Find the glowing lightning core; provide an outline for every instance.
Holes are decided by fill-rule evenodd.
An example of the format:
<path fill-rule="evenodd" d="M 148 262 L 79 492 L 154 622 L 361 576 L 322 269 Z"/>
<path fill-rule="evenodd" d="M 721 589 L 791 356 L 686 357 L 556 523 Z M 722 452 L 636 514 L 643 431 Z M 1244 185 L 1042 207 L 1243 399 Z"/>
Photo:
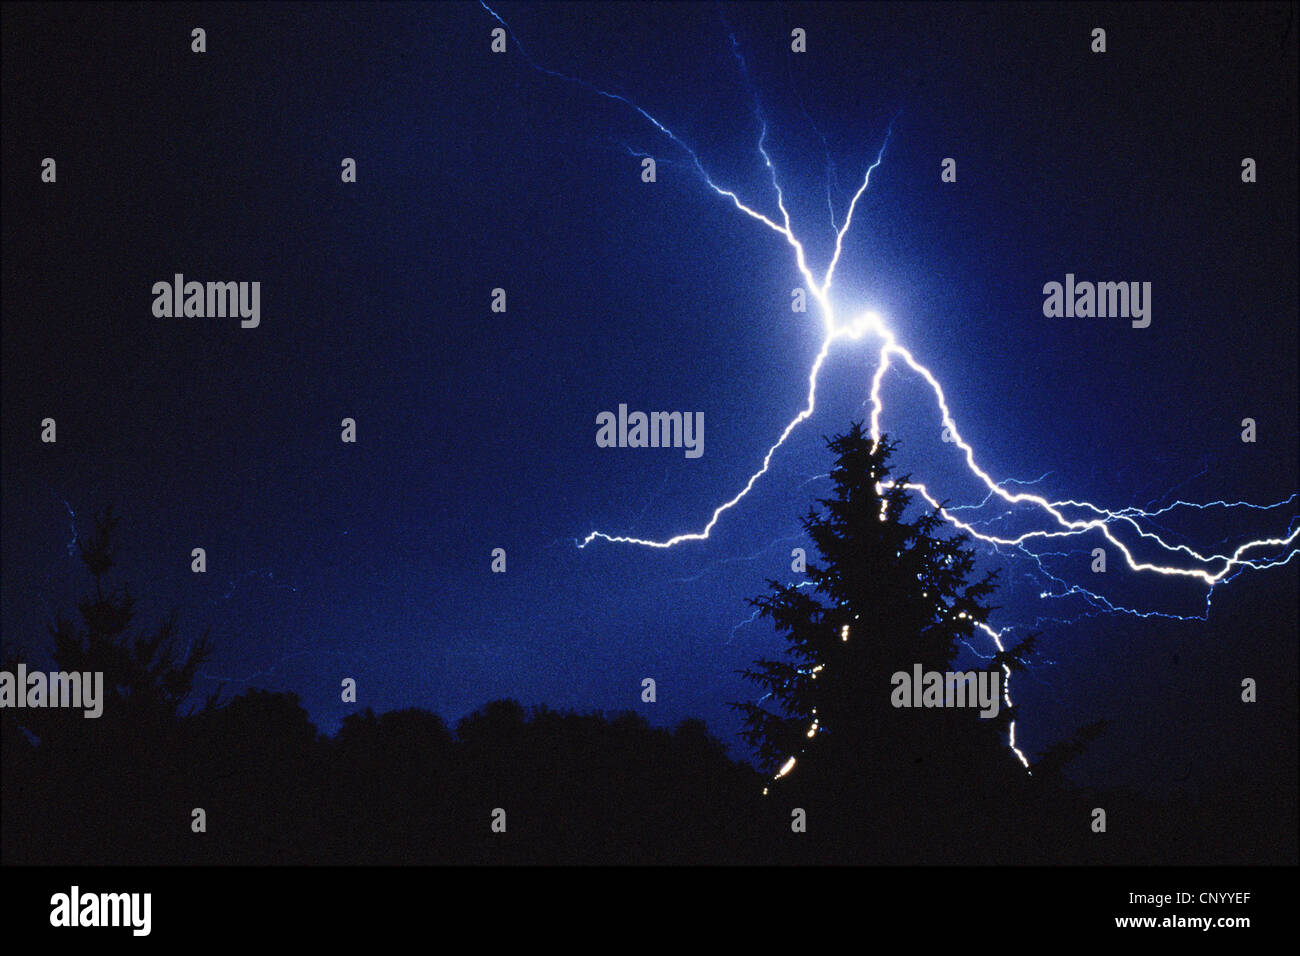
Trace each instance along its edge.
<path fill-rule="evenodd" d="M 859 200 L 868 188 L 871 173 L 881 164 L 892 130 L 892 123 L 872 164 L 868 167 L 835 234 L 834 252 L 819 282 L 809 265 L 803 244 L 795 234 L 774 165 L 766 149 L 767 124 L 756 104 L 760 130 L 757 148 L 770 176 L 780 216 L 779 222 L 746 204 L 733 192 L 713 182 L 695 151 L 668 127 L 627 97 L 600 89 L 589 82 L 541 67 L 528 56 L 505 20 L 481 0 L 482 7 L 503 26 L 528 64 L 542 73 L 580 85 L 598 95 L 627 104 L 688 155 L 706 185 L 740 211 L 780 235 L 793 250 L 796 265 L 821 313 L 825 337 L 810 368 L 806 406 L 788 423 L 740 491 L 716 508 L 702 530 L 657 540 L 593 531 L 577 544 L 583 549 L 596 540 L 664 549 L 686 542 L 707 540 L 722 515 L 744 499 L 769 468 L 775 454 L 796 427 L 815 413 L 818 376 L 833 344 L 841 340 L 858 340 L 872 334 L 882 342 L 870 392 L 872 441 L 880 442 L 881 382 L 896 358 L 924 379 L 933 391 L 946 429 L 964 455 L 968 469 L 989 489 L 985 504 L 995 496 L 1012 505 L 1030 505 L 1051 519 L 1047 527 L 1007 538 L 981 531 L 953 514 L 963 508 L 943 508 L 923 483 L 908 483 L 904 486 L 917 492 L 953 526 L 986 543 L 1021 548 L 1029 539 L 1079 536 L 1096 530 L 1120 552 L 1131 571 L 1197 579 L 1210 588 L 1241 570 L 1274 567 L 1288 563 L 1300 550 L 1276 551 L 1267 557 L 1246 557 L 1249 552 L 1292 547 L 1300 533 L 1300 524 L 1286 535 L 1243 542 L 1227 554 L 1203 554 L 1183 544 L 1174 545 L 1142 527 L 1138 518 L 1150 519 L 1174 508 L 1247 507 L 1268 511 L 1296 498 L 1263 507 L 1245 502 L 1197 504 L 1179 501 L 1153 512 L 1131 507 L 1114 512 L 1085 501 L 1051 501 L 1040 495 L 1024 491 L 1010 492 L 977 464 L 974 450 L 961 436 L 937 378 L 902 345 L 877 312 L 866 311 L 844 322 L 837 317 L 830 295 L 835 272 Z M 1171 555 L 1182 554 L 1187 560 L 1182 566 L 1141 560 L 1113 533 L 1113 526 L 1130 526 L 1141 538 Z M 1002 652 L 1001 633 L 985 624 L 978 625 Z M 1015 744 L 1015 723 L 1010 724 L 1009 745 L 1027 768 L 1029 762 Z M 748 80 L 748 68 L 733 34 L 732 50 Z M 795 761 L 792 756 L 777 775 L 777 779 L 792 771 Z M 1006 681 L 1003 696 L 1011 704 Z M 894 483 L 878 484 L 878 492 Z"/>

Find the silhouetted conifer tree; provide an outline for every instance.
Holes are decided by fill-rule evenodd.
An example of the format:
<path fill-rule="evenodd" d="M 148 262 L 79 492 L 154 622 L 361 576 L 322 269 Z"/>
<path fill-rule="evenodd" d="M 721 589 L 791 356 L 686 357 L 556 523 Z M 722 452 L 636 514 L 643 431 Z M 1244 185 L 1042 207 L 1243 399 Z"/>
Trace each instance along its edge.
<path fill-rule="evenodd" d="M 94 590 L 78 602 L 81 625 L 59 613 L 49 630 L 54 641 L 53 658 L 59 671 L 104 672 L 104 721 L 109 724 L 145 724 L 157 728 L 177 717 L 180 706 L 190 694 L 197 671 L 213 650 L 206 634 L 182 648 L 177 633 L 177 615 L 173 611 L 155 630 L 131 634 L 127 633 L 135 614 L 135 599 L 126 588 L 107 588 L 106 578 L 114 563 L 114 533 L 118 523 L 110 505 L 95 521 L 94 533 L 80 542 L 80 557 L 94 579 Z M 207 704 L 215 703 L 215 695 Z"/>
<path fill-rule="evenodd" d="M 744 714 L 744 736 L 757 751 L 761 769 L 776 776 L 769 791 L 820 808 L 822 823 L 830 818 L 842 838 L 851 832 L 874 846 L 889 840 L 909 860 L 905 847 L 924 831 L 940 844 L 972 816 L 1016 793 L 1027 772 L 1007 746 L 1006 731 L 1015 714 L 1002 697 L 1003 666 L 1015 672 L 1033 648 L 1032 636 L 981 664 L 999 676 L 999 711 L 996 719 L 981 719 L 977 708 L 899 708 L 891 700 L 896 672 L 950 671 L 962 643 L 987 645 L 988 637 L 974 633 L 988 618 L 996 571 L 970 582 L 975 557 L 964 534 L 951 533 L 937 509 L 915 514 L 906 476 L 893 479 L 887 462 L 895 446 L 882 438 L 877 445 L 857 422 L 846 433 L 827 442 L 836 459 L 830 474 L 835 492 L 802 522 L 822 560 L 809 560 L 806 582 L 787 584 L 769 581 L 770 592 L 751 601 L 787 639 L 785 660 L 759 660 L 742 674 L 764 690 L 758 702 L 732 703 Z"/>

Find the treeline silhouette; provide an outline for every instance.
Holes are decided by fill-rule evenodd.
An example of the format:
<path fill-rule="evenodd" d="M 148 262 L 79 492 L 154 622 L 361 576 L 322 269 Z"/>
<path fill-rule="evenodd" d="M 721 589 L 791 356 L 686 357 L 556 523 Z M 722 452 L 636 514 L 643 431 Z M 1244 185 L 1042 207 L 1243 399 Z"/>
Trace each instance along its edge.
<path fill-rule="evenodd" d="M 1074 791 L 1053 785 L 989 794 L 974 785 L 960 802 L 880 800 L 861 803 L 856 823 L 847 820 L 841 795 L 802 793 L 796 799 L 807 814 L 807 833 L 792 832 L 790 799 L 760 793 L 768 778 L 730 758 L 699 721 L 686 721 L 674 730 L 651 727 L 639 714 L 585 715 L 524 708 L 511 700 L 495 701 L 450 728 L 433 713 L 414 709 L 349 715 L 333 738 L 319 735 L 293 694 L 251 690 L 217 707 L 161 724 L 111 727 L 86 719 L 75 738 L 33 745 L 7 710 L 3 722 L 3 860 L 5 864 L 508 864 L 1119 863 L 1293 862 L 1276 827 L 1278 816 L 1244 807 L 1239 799 L 1214 804 L 1162 804 L 1131 793 Z M 1089 813 L 1097 805 L 1108 810 L 1109 833 L 1090 833 Z M 205 809 L 207 832 L 191 832 L 191 810 Z M 492 833 L 491 813 L 498 807 L 506 811 L 506 832 Z"/>
<path fill-rule="evenodd" d="M 514 701 L 496 701 L 457 723 L 455 735 L 437 715 L 419 709 L 349 715 L 333 738 L 319 735 L 294 695 L 253 690 L 219 706 L 149 730 L 137 726 L 130 735 L 102 734 L 89 722 L 74 748 L 34 747 L 5 720 L 3 850 L 5 863 L 183 864 L 398 864 L 706 862 L 742 842 L 741 827 L 751 821 L 758 795 L 754 771 L 731 761 L 698 721 L 686 721 L 674 731 L 650 727 L 639 715 L 576 715 L 537 709 L 528 714 Z M 192 809 L 206 811 L 207 833 L 192 833 Z M 491 831 L 492 812 L 505 810 L 505 833 Z"/>
<path fill-rule="evenodd" d="M 578 714 L 496 700 L 450 727 L 434 713 L 416 709 L 349 714 L 333 737 L 320 734 L 294 694 L 256 690 L 191 703 L 194 677 L 213 649 L 206 637 L 181 645 L 175 614 L 151 631 L 134 631 L 135 598 L 108 583 L 117 520 L 109 508 L 79 545 L 94 584 L 72 619 L 60 615 L 51 626 L 54 670 L 104 672 L 103 715 L 87 720 L 80 709 L 0 709 L 0 853 L 5 864 L 772 864 L 1295 863 L 1295 786 L 1255 797 L 1249 782 L 1199 799 L 1163 803 L 1130 792 L 1069 787 L 1062 769 L 1104 729 L 1089 726 L 1036 758 L 1029 774 L 1004 742 L 1014 709 L 986 721 L 967 708 L 894 708 L 888 675 L 917 663 L 939 671 L 953 665 L 956 648 L 989 613 L 993 576 L 970 582 L 972 561 L 962 536 L 943 536 L 933 513 L 909 520 L 905 478 L 888 480 L 891 444 L 871 441 L 858 425 L 832 440 L 834 493 L 804 523 L 821 560 L 807 563 L 807 587 L 774 582 L 754 603 L 788 639 L 785 659 L 756 662 L 746 673 L 765 694 L 738 704 L 760 769 L 735 760 L 698 719 L 670 729 L 652 727 L 640 714 Z M 989 666 L 1017 671 L 1029 664 L 1034 640 L 1008 646 Z M 1106 832 L 1094 832 L 1094 809 L 1105 809 Z M 10 648 L 4 666 L 12 672 L 24 655 Z M 194 810 L 203 810 L 204 832 L 195 832 Z"/>

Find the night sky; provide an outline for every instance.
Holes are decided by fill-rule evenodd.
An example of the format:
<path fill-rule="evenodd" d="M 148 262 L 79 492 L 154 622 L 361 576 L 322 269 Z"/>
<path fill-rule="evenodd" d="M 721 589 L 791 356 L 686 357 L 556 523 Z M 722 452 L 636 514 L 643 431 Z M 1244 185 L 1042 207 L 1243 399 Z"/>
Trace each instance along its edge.
<path fill-rule="evenodd" d="M 117 578 L 138 594 L 143 627 L 176 606 L 186 635 L 209 630 L 218 648 L 196 688 L 293 690 L 326 733 L 353 710 L 423 706 L 453 720 L 498 697 L 583 711 L 636 709 L 660 725 L 697 715 L 746 757 L 728 702 L 757 696 L 736 670 L 784 646 L 745 602 L 790 573 L 802 515 L 829 487 L 825 439 L 868 417 L 879 339 L 836 342 L 818 379 L 816 414 L 795 429 L 749 495 L 722 516 L 707 540 L 664 549 L 582 540 L 591 532 L 659 539 L 698 530 L 743 487 L 806 398 L 822 320 L 789 307 L 800 277 L 789 243 L 709 188 L 687 153 L 618 95 L 634 102 L 692 148 L 712 179 L 770 218 L 781 215 L 758 146 L 761 129 L 793 223 L 819 278 L 862 173 L 886 145 L 846 236 L 830 299 L 847 316 L 872 308 L 942 385 L 962 435 L 993 479 L 1037 480 L 1041 495 L 1156 510 L 1175 501 L 1283 503 L 1297 492 L 1297 68 L 1294 6 L 499 4 L 513 34 L 504 55 L 490 51 L 493 17 L 480 5 L 175 5 L 7 6 L 3 34 L 3 640 L 49 660 L 45 624 L 90 584 L 71 544 L 110 501 L 122 518 Z M 1002 568 L 995 626 L 1044 634 L 1037 666 L 1014 684 L 1021 745 L 1031 757 L 1081 725 L 1106 718 L 1110 728 L 1075 769 L 1078 778 L 1161 791 L 1295 769 L 1297 561 L 1216 587 L 1207 614 L 1204 584 L 1125 571 L 1113 550 L 1105 576 L 1088 570 L 1097 535 L 981 551 L 980 568 Z M 956 506 L 979 503 L 987 492 L 941 435 L 934 397 L 916 375 L 895 365 L 883 381 L 883 430 L 901 441 L 896 464 Z M 1146 527 L 1203 552 L 1290 533 L 1298 517 L 1295 499 L 1272 510 L 1175 508 Z M 261 281 L 261 325 L 245 330 L 237 318 L 154 317 L 152 285 L 179 273 L 198 281 Z M 628 408 L 704 412 L 704 451 L 596 447 L 596 414 Z M 1077 279 L 1152 283 L 1152 322 L 1043 316 L 1043 284 Z M 1104 612 L 1072 584 L 1148 616 Z M 1018 512 L 991 529 L 1020 532 L 1043 524 Z M 1259 680 L 1260 703 L 1240 703 L 1241 678 Z M 658 159 L 657 182 L 641 182 L 641 154 Z M 359 703 L 340 702 L 342 678 L 358 680 Z M 207 574 L 190 573 L 193 547 L 207 549 Z M 357 420 L 357 443 L 339 441 L 343 417 Z M 807 30 L 807 53 L 790 52 L 792 28 Z M 42 158 L 57 160 L 57 183 L 40 182 Z M 492 548 L 507 550 L 507 573 L 490 572 Z M 657 680 L 658 702 L 641 703 L 642 678 Z M 43 418 L 57 420 L 57 444 L 40 442 Z M 190 52 L 192 28 L 206 29 L 207 53 Z M 357 160 L 357 183 L 340 181 L 342 158 Z M 1088 49 L 1096 26 L 1107 29 L 1107 53 Z M 1242 158 L 1257 161 L 1258 182 L 1241 182 Z M 1244 417 L 1257 421 L 1257 442 L 1241 442 Z M 946 157 L 957 160 L 957 182 L 940 182 Z M 507 312 L 490 309 L 496 287 L 507 290 Z"/>

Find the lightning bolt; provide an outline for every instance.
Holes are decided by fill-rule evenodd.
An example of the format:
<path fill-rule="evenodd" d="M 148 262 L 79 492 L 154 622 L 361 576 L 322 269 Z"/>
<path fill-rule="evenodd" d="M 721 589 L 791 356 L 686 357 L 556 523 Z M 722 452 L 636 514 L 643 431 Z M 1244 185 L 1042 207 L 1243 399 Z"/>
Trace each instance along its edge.
<path fill-rule="evenodd" d="M 834 249 L 819 281 L 792 225 L 779 177 L 766 147 L 768 127 L 755 93 L 755 116 L 760 126 L 756 149 L 769 174 L 779 216 L 765 215 L 711 178 L 695 150 L 658 119 L 624 95 L 604 90 L 585 80 L 542 67 L 527 54 L 507 22 L 482 0 L 479 4 L 506 29 L 521 56 L 534 70 L 582 87 L 599 96 L 626 104 L 685 154 L 707 187 L 737 210 L 781 237 L 791 248 L 795 265 L 815 303 L 823 324 L 823 338 L 808 375 L 808 390 L 804 406 L 787 424 L 738 493 L 718 506 L 701 529 L 659 540 L 593 531 L 576 543 L 581 550 L 597 540 L 664 550 L 689 542 L 707 540 L 723 515 L 741 502 L 768 471 L 774 457 L 793 431 L 815 413 L 818 376 L 834 345 L 871 336 L 881 342 L 870 392 L 872 442 L 879 444 L 884 407 L 880 385 L 896 360 L 924 380 L 933 393 L 944 427 L 964 457 L 968 471 L 985 485 L 988 494 L 980 505 L 947 508 L 921 482 L 905 482 L 953 527 L 995 548 L 1010 547 L 1041 562 L 1025 543 L 1098 533 L 1121 554 L 1130 571 L 1197 580 L 1207 587 L 1207 612 L 1214 587 L 1244 572 L 1287 565 L 1300 551 L 1294 546 L 1300 530 L 1295 521 L 1286 535 L 1248 540 L 1223 553 L 1202 553 L 1185 544 L 1172 544 L 1140 523 L 1179 508 L 1248 508 L 1267 511 L 1295 502 L 1296 495 L 1270 505 L 1220 501 L 1201 504 L 1179 500 L 1152 512 L 1134 507 L 1113 510 L 1075 499 L 1054 500 L 1030 491 L 1008 491 L 1007 485 L 1031 486 L 1039 482 L 996 481 L 977 463 L 975 449 L 962 438 L 940 382 L 897 338 L 878 313 L 869 310 L 841 320 L 829 295 L 858 203 L 869 186 L 871 174 L 881 163 L 892 132 L 892 120 L 876 155 L 851 198 L 843 221 L 836 227 L 833 204 L 828 200 L 835 237 Z M 1045 526 L 1010 537 L 982 531 L 955 513 L 981 507 L 994 499 L 1041 517 Z M 1137 539 L 1159 549 L 1170 564 L 1137 557 L 1132 547 L 1116 535 L 1116 529 L 1135 532 Z M 1078 594 L 1113 612 L 1131 611 L 1088 591 L 1055 578 L 1066 590 L 1058 595 L 1040 594 L 1041 598 Z M 753 94 L 746 62 L 734 33 L 730 33 L 731 49 Z M 1027 769 L 1030 763 L 1016 745 L 1014 721 L 1009 727 L 1009 746 Z M 999 651 L 1003 651 L 1002 632 L 978 623 Z M 1009 667 L 1005 665 L 1004 699 L 1010 707 Z M 793 755 L 775 777 L 786 776 L 796 763 Z M 894 486 L 893 482 L 877 483 L 877 493 Z M 809 737 L 819 728 L 814 720 Z"/>

